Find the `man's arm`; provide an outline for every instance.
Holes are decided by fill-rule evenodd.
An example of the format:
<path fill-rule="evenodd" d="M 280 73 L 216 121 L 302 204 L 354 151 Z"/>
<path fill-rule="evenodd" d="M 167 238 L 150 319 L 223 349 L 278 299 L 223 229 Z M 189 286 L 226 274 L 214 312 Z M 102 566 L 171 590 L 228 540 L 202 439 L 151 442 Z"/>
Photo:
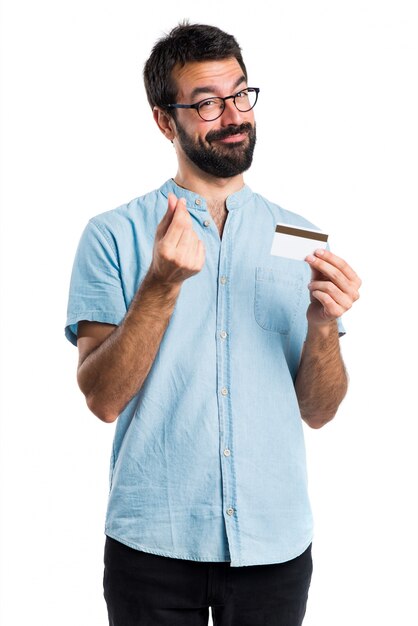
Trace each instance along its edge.
<path fill-rule="evenodd" d="M 338 329 L 336 319 L 349 309 L 359 297 L 358 290 L 361 284 L 361 280 L 347 263 L 329 251 L 319 250 L 314 255 L 306 258 L 312 269 L 312 279 L 310 285 L 311 303 L 307 310 L 308 331 L 296 380 L 295 387 L 302 418 L 310 427 L 319 428 L 332 419 L 347 391 L 347 376 L 340 351 Z"/>
<path fill-rule="evenodd" d="M 119 326 L 83 321 L 79 322 L 78 342 L 79 358 L 77 377 L 79 386 L 91 411 L 104 422 L 113 422 L 132 398 L 140 389 L 150 370 L 175 306 L 182 282 L 202 269 L 205 259 L 204 245 L 193 230 L 191 218 L 182 199 L 178 200 L 174 194 L 170 194 L 167 212 L 156 231 L 152 261 L 149 270 L 133 300 L 123 321 Z"/>

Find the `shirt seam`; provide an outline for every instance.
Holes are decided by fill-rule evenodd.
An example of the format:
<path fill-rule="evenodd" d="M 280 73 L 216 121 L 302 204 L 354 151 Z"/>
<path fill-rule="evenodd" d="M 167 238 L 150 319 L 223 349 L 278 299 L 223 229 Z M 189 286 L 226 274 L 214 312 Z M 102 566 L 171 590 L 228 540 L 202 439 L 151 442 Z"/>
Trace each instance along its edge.
<path fill-rule="evenodd" d="M 116 260 L 118 260 L 118 256 L 117 251 L 114 245 L 114 243 L 111 239 L 108 234 L 107 228 L 102 225 L 101 223 L 97 223 L 93 217 L 90 221 L 90 222 L 99 232 L 105 239 L 108 244 L 112 250 Z M 119 262 L 118 263 L 118 267 L 120 267 Z"/>
<path fill-rule="evenodd" d="M 71 320 L 77 318 L 80 314 L 93 313 L 99 313 L 107 315 L 115 315 L 119 316 L 120 314 L 119 312 L 114 310 L 92 309 L 80 309 L 75 312 L 72 316 L 73 317 L 68 317 L 68 320 Z M 67 325 L 72 322 L 67 320 Z M 125 315 L 125 311 L 124 310 L 123 315 Z"/>
<path fill-rule="evenodd" d="M 116 540 L 134 549 L 161 556 L 165 556 L 171 558 L 176 558 L 184 560 L 203 561 L 214 561 L 214 556 L 194 556 L 190 555 L 186 556 L 175 553 L 157 549 L 152 550 L 146 547 L 141 544 L 136 544 L 120 537 L 116 534 L 112 533 L 106 529 L 105 532 L 106 536 Z M 223 562 L 230 562 L 230 560 L 220 561 Z"/>

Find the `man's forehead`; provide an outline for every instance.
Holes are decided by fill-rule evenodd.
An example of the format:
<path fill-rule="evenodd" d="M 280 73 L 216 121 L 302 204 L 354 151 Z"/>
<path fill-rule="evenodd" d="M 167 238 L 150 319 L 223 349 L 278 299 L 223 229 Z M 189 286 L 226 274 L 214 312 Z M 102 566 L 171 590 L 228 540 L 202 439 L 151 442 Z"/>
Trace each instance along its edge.
<path fill-rule="evenodd" d="M 209 92 L 228 85 L 237 85 L 246 80 L 241 67 L 235 57 L 225 59 L 213 61 L 203 61 L 189 62 L 182 66 L 176 65 L 173 70 L 173 77 L 177 85 L 179 93 L 188 94 L 199 92 L 204 93 L 205 88 Z"/>

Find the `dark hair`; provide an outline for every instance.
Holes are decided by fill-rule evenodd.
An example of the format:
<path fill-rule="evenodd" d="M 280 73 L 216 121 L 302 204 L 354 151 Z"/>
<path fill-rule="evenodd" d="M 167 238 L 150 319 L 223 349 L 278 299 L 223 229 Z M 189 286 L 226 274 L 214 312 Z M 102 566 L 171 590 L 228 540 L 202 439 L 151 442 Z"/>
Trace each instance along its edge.
<path fill-rule="evenodd" d="M 243 71 L 245 77 L 247 80 L 247 71 L 241 53 L 241 49 L 234 37 L 216 27 L 202 24 L 190 24 L 186 21 L 177 26 L 167 35 L 158 40 L 154 46 L 150 56 L 145 64 L 143 73 L 146 92 L 150 107 L 159 106 L 163 107 L 176 101 L 177 89 L 172 76 L 172 71 L 175 65 L 183 66 L 189 62 L 197 61 L 218 60 L 235 57 Z"/>

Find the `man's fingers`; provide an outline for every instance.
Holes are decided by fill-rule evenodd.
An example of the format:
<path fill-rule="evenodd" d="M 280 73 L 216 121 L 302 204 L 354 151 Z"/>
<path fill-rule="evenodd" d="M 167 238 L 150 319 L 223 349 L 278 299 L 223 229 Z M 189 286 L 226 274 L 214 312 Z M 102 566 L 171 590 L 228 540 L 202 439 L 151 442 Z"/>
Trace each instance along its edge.
<path fill-rule="evenodd" d="M 184 199 L 180 198 L 177 202 L 175 207 L 173 216 L 171 221 L 164 236 L 164 243 L 170 247 L 177 247 L 184 230 L 192 230 L 192 219 L 186 207 L 186 202 Z"/>
<path fill-rule="evenodd" d="M 184 229 L 176 249 L 177 255 L 177 260 L 179 264 L 190 269 L 200 269 L 203 263 L 201 265 L 202 255 L 204 260 L 204 256 L 203 242 L 198 237 L 192 228 L 188 229 Z"/>
<path fill-rule="evenodd" d="M 205 261 L 205 252 L 204 247 L 193 228 L 193 223 L 184 198 L 178 198 L 173 194 L 169 194 L 167 211 L 157 229 L 153 259 L 156 274 L 163 276 L 166 281 L 182 281 L 201 270 Z"/>
<path fill-rule="evenodd" d="M 308 287 L 313 296 L 318 299 L 318 294 L 327 294 L 341 309 L 340 315 L 341 314 L 351 308 L 354 299 L 348 294 L 342 291 L 330 281 L 326 281 L 312 280 Z"/>
<path fill-rule="evenodd" d="M 329 319 L 339 317 L 345 312 L 350 309 L 352 305 L 359 297 L 359 289 L 361 284 L 361 280 L 348 264 L 344 260 L 327 250 L 316 250 L 314 255 L 309 255 L 306 259 L 310 266 L 312 271 L 312 279 L 308 287 L 310 291 L 312 302 L 318 301 L 322 306 L 322 317 Z"/>
<path fill-rule="evenodd" d="M 306 259 L 311 266 L 331 278 L 339 273 L 349 281 L 354 282 L 359 288 L 361 285 L 361 281 L 358 276 L 346 261 L 334 254 L 328 250 L 319 249 L 315 251 L 314 255 L 309 255 Z"/>
<path fill-rule="evenodd" d="M 179 259 L 182 259 L 193 253 L 196 247 L 196 242 L 197 236 L 192 228 L 182 228 L 181 235 L 176 247 L 176 251 Z"/>
<path fill-rule="evenodd" d="M 344 308 L 337 304 L 330 295 L 319 290 L 311 291 L 311 294 L 315 300 L 316 300 L 322 305 L 323 309 L 323 317 L 330 320 L 335 319 L 341 316 L 344 312 Z"/>
<path fill-rule="evenodd" d="M 175 210 L 178 200 L 174 193 L 168 193 L 168 205 L 167 210 L 162 219 L 158 225 L 157 229 L 158 237 L 160 238 L 164 237 L 173 218 Z"/>
<path fill-rule="evenodd" d="M 171 210 L 169 211 L 174 212 L 174 210 L 178 201 L 178 199 L 176 195 L 174 193 L 170 192 L 168 195 L 168 210 Z"/>
<path fill-rule="evenodd" d="M 350 296 L 354 300 L 359 298 L 358 290 L 361 284 L 361 280 L 348 264 L 344 260 L 330 252 L 325 250 L 317 250 L 314 255 L 309 255 L 306 259 L 310 266 L 313 272 L 312 276 L 313 280 L 317 280 L 321 278 L 328 279 L 342 291 Z"/>

